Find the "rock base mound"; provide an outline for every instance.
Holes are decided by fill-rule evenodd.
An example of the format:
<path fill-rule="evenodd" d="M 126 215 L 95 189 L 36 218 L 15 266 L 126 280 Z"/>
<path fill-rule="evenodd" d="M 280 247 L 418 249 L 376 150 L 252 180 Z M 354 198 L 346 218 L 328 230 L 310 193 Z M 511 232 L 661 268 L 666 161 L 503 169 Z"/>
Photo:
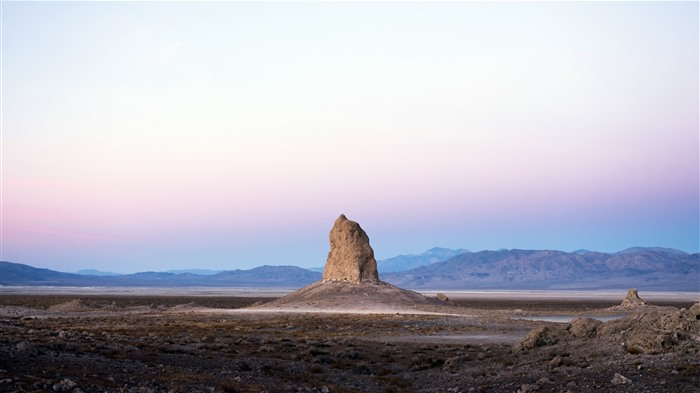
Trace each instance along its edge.
<path fill-rule="evenodd" d="M 413 291 L 405 290 L 379 280 L 373 249 L 370 245 L 368 236 L 358 223 L 347 219 L 342 213 L 334 223 L 329 235 L 330 250 L 324 269 L 322 281 L 311 284 L 275 301 L 251 308 L 325 312 L 375 312 L 379 313 L 416 311 L 429 312 L 447 312 L 443 309 L 454 307 L 445 301 L 426 297 Z"/>
<path fill-rule="evenodd" d="M 445 312 L 455 307 L 436 299 L 424 296 L 416 292 L 399 288 L 390 284 L 381 281 L 376 283 L 353 284 L 345 282 L 317 282 L 274 301 L 255 307 L 263 309 L 295 309 L 307 311 L 331 312 L 360 311 L 383 313 L 388 312 L 424 311 Z"/>

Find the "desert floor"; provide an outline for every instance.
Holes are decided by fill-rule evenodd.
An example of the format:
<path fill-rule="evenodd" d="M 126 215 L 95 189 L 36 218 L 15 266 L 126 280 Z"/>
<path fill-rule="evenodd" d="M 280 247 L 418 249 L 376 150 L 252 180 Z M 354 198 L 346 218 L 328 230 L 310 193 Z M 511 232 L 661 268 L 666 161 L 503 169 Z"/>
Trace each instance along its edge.
<path fill-rule="evenodd" d="M 0 294 L 0 392 L 53 391 L 100 392 L 556 392 L 700 392 L 700 355 L 694 343 L 681 349 L 648 354 L 609 340 L 571 340 L 524 350 L 513 349 L 532 329 L 545 326 L 553 329 L 567 327 L 566 323 L 535 321 L 519 318 L 586 316 L 615 317 L 620 315 L 606 308 L 619 304 L 619 300 L 536 299 L 458 298 L 449 315 L 400 313 L 329 313 L 240 310 L 247 306 L 268 302 L 274 298 L 266 297 L 132 295 L 50 294 Z M 696 300 L 659 300 L 654 305 L 688 309 Z M 616 373 L 626 377 L 622 384 Z"/>

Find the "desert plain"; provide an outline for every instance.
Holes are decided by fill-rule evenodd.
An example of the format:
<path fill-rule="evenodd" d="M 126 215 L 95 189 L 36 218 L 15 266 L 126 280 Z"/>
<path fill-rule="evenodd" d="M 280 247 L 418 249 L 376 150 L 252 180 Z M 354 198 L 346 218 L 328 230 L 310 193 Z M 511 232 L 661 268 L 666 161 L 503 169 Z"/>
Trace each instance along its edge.
<path fill-rule="evenodd" d="M 97 291 L 27 291 L 4 289 L 0 298 L 0 392 L 356 392 L 700 392 L 700 337 L 694 295 L 647 297 L 648 304 L 636 309 L 620 309 L 621 298 L 603 296 L 484 293 L 449 294 L 448 300 L 415 308 L 354 307 L 354 311 L 276 306 L 277 293 L 222 291 L 203 293 L 173 289 L 160 293 L 132 291 L 101 294 Z"/>

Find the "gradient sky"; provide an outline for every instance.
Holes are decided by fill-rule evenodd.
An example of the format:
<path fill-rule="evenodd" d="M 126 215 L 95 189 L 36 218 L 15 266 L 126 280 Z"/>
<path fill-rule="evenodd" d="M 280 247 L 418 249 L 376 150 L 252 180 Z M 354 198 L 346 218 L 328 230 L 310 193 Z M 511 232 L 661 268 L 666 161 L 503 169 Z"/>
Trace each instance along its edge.
<path fill-rule="evenodd" d="M 271 265 L 323 266 L 328 249 L 328 232 L 339 213 L 359 222 L 367 232 L 378 259 L 424 251 L 435 246 L 478 250 L 508 248 L 617 251 L 633 246 L 664 246 L 695 253 L 700 249 L 699 154 L 698 2 L 568 2 L 328 3 L 2 2 L 2 259 L 68 272 L 88 268 L 119 272 L 189 268 L 232 269 Z"/>

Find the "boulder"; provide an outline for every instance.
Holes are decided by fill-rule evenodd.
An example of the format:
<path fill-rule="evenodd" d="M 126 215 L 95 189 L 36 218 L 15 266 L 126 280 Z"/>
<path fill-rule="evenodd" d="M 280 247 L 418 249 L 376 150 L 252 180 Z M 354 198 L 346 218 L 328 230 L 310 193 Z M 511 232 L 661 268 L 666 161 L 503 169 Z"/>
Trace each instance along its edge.
<path fill-rule="evenodd" d="M 576 318 L 571 322 L 567 328 L 568 330 L 573 336 L 578 338 L 583 337 L 595 337 L 597 328 L 602 324 L 602 322 L 591 318 Z"/>
<path fill-rule="evenodd" d="M 377 266 L 373 250 L 370 245 L 368 236 L 358 223 L 347 219 L 342 213 L 336 220 L 329 234 L 330 249 L 323 274 L 323 282 L 338 281 L 354 284 L 369 283 L 379 283 Z"/>
<path fill-rule="evenodd" d="M 513 347 L 513 351 L 521 351 L 527 349 L 531 349 L 539 347 L 551 345 L 557 343 L 560 339 L 564 331 L 553 330 L 545 326 L 541 326 L 536 328 L 535 328 L 528 333 L 523 340 L 518 343 Z"/>

